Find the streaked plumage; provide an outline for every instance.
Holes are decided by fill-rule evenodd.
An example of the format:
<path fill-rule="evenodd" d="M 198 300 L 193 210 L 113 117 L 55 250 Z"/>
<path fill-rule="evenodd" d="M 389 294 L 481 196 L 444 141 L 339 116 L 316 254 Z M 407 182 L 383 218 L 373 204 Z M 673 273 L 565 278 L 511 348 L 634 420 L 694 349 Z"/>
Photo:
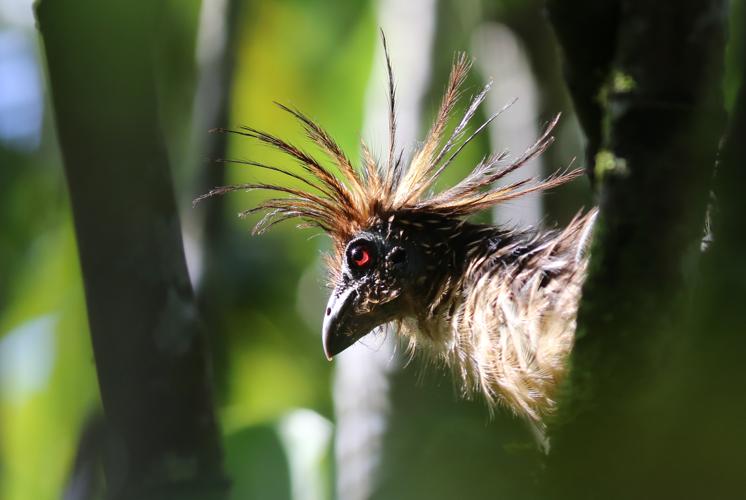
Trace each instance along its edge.
<path fill-rule="evenodd" d="M 248 161 L 238 162 L 279 172 L 305 185 L 305 189 L 260 183 L 219 187 L 196 200 L 232 191 L 259 189 L 279 192 L 285 196 L 269 199 L 240 215 L 266 212 L 254 230 L 260 233 L 280 221 L 301 218 L 304 226 L 317 226 L 331 236 L 335 248 L 327 261 L 333 291 L 324 319 L 324 348 L 330 358 L 384 322 L 400 326 L 398 332 L 412 353 L 422 353 L 454 370 L 465 395 L 481 393 L 492 407 L 501 403 L 540 427 L 542 418 L 554 407 L 554 391 L 565 370 L 568 355 L 572 347 L 576 313 L 587 262 L 585 248 L 596 211 L 577 216 L 564 230 L 536 233 L 468 222 L 468 216 L 528 193 L 552 188 L 583 175 L 580 170 L 564 172 L 543 180 L 527 179 L 502 187 L 496 183 L 545 150 L 553 142 L 552 131 L 557 119 L 552 121 L 538 140 L 519 157 L 510 160 L 505 153 L 487 156 L 459 184 L 439 192 L 431 191 L 434 183 L 467 143 L 501 112 L 497 113 L 470 133 L 467 126 L 489 89 L 489 84 L 472 99 L 450 135 L 445 134 L 471 64 L 464 55 L 457 55 L 437 117 L 425 140 L 407 163 L 396 150 L 395 91 L 388 57 L 390 101 L 390 147 L 385 161 L 378 163 L 363 143 L 362 166 L 358 170 L 325 130 L 297 110 L 278 105 L 299 120 L 310 139 L 320 147 L 336 165 L 336 174 L 303 150 L 279 138 L 248 127 L 225 131 L 254 138 L 291 156 L 301 167 L 299 171 Z"/>

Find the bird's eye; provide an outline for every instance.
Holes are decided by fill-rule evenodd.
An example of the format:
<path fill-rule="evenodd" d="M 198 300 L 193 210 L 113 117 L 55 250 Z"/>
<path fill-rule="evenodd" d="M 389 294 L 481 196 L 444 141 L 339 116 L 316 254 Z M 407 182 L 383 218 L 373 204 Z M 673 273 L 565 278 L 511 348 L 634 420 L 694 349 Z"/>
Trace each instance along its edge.
<path fill-rule="evenodd" d="M 369 267 L 373 264 L 375 253 L 372 245 L 368 242 L 363 240 L 353 243 L 349 248 L 347 254 L 349 266 L 356 269 L 364 269 Z"/>

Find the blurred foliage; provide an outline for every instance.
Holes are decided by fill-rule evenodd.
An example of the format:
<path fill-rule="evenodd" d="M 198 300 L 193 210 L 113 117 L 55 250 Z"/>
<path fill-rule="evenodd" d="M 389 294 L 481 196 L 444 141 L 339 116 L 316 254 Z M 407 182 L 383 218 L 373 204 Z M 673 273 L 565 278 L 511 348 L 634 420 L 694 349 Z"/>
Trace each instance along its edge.
<path fill-rule="evenodd" d="M 3 336 L 0 340 L 0 434 L 1 465 L 0 498 L 14 499 L 37 498 L 57 498 L 66 480 L 66 474 L 76 450 L 78 432 L 87 416 L 99 406 L 97 384 L 86 320 L 85 306 L 72 229 L 68 217 L 62 217 L 57 228 L 51 229 L 30 253 L 34 261 L 19 271 L 12 298 L 4 307 L 0 325 Z"/>
<path fill-rule="evenodd" d="M 60 499 L 84 423 L 100 406 L 70 212 L 38 48 L 22 55 L 35 66 L 42 93 L 37 97 L 44 116 L 36 136 L 29 143 L 0 136 L 0 500 Z M 293 496 L 291 484 L 303 465 L 297 440 L 287 439 L 288 432 L 320 432 L 324 420 L 284 419 L 300 407 L 333 421 L 330 379 L 332 366 L 324 359 L 318 338 L 325 295 L 320 257 L 328 241 L 286 224 L 259 238 L 250 237 L 251 222 L 234 217 L 266 194 L 252 193 L 228 197 L 219 207 L 226 223 L 217 288 L 209 292 L 220 322 L 209 325 L 218 354 L 215 366 L 228 469 L 234 483 L 233 498 L 285 499 Z M 272 101 L 296 106 L 327 128 L 353 159 L 359 149 L 365 92 L 369 82 L 378 37 L 375 4 L 367 0 L 286 0 L 270 2 L 243 0 L 237 32 L 235 73 L 230 89 L 229 127 L 248 124 L 308 147 L 300 127 Z M 200 170 L 226 168 L 225 179 L 231 183 L 273 179 L 273 172 L 257 172 L 246 166 L 218 166 L 192 147 L 191 140 L 210 128 L 192 119 L 199 70 L 195 57 L 201 3 L 197 0 L 165 0 L 156 63 L 163 123 L 186 228 L 198 226 L 205 203 L 192 210 L 191 199 L 213 186 L 200 185 Z M 569 112 L 570 104 L 562 85 L 557 54 L 537 0 L 519 0 L 454 2 L 440 2 L 432 88 L 425 100 L 423 125 L 433 112 L 454 50 L 469 50 L 469 31 L 482 19 L 500 19 L 510 23 L 527 44 L 542 91 L 541 122 L 557 111 Z M 422 444 L 422 456 L 412 461 L 437 459 L 438 440 L 455 428 L 467 429 L 459 455 L 489 453 L 484 435 L 495 436 L 495 447 L 511 448 L 517 423 L 498 419 L 506 434 L 480 432 L 490 425 L 485 417 L 476 417 L 468 424 L 447 414 L 430 422 L 433 441 Z M 0 79 L 5 77 L 4 34 L 20 35 L 32 46 L 37 43 L 28 0 L 0 2 Z M 745 58 L 743 25 L 735 22 L 746 14 L 743 0 L 733 1 L 732 42 L 727 55 L 726 102 L 731 106 Z M 572 185 L 549 197 L 550 220 L 565 220 L 582 204 L 590 204 L 587 187 Z M 230 136 L 226 157 L 271 163 L 279 160 L 278 154 L 245 138 Z M 325 478 L 318 491 L 326 497 L 332 492 L 331 441 L 320 440 L 310 466 Z M 551 153 L 552 164 L 567 164 L 572 156 L 582 157 L 576 137 L 561 130 L 559 143 Z M 461 170 L 479 159 L 488 147 L 485 140 L 464 152 Z M 506 474 L 535 459 L 532 454 L 514 450 Z M 414 483 L 387 497 L 413 498 L 429 491 Z M 405 370 L 407 392 L 394 394 L 402 401 L 423 390 Z M 8 121 L 26 108 L 0 107 L 0 121 Z M 454 397 L 447 382 L 439 382 L 439 396 L 423 394 L 422 398 Z M 385 131 L 367 139 L 379 153 L 386 142 Z M 407 440 L 407 429 L 396 427 L 390 439 Z M 403 481 L 400 470 L 384 470 L 395 481 Z M 436 480 L 429 486 L 448 493 L 448 485 Z M 412 415 L 415 426 L 431 416 Z M 472 414 L 482 415 L 483 407 L 472 404 Z M 460 175 L 454 168 L 446 182 Z M 419 478 L 433 472 L 421 470 Z"/>

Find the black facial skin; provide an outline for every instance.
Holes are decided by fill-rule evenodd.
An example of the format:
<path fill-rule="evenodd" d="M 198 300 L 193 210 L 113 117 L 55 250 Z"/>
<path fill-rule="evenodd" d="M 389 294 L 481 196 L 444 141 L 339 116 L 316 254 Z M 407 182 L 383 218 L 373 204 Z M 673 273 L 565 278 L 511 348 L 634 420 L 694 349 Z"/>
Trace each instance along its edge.
<path fill-rule="evenodd" d="M 326 308 L 323 325 L 323 344 L 326 357 L 330 359 L 382 324 L 414 314 L 428 303 L 430 294 L 453 269 L 459 259 L 455 250 L 462 246 L 459 242 L 445 239 L 448 231 L 440 230 L 444 221 L 430 221 L 430 225 L 417 220 L 391 218 L 387 223 L 382 223 L 358 234 L 350 240 L 345 251 L 341 280 L 332 293 Z"/>

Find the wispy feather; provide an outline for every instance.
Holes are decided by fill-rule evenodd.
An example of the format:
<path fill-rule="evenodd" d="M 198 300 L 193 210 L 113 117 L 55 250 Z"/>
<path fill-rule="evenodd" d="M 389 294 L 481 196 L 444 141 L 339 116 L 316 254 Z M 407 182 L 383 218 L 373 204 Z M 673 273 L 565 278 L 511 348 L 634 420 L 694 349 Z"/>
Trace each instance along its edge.
<path fill-rule="evenodd" d="M 452 164 L 466 145 L 509 107 L 510 103 L 496 112 L 467 135 L 469 125 L 490 89 L 489 83 L 469 101 L 463 114 L 450 135 L 445 140 L 445 130 L 463 93 L 462 89 L 472 64 L 464 53 L 457 54 L 435 120 L 422 144 L 414 153 L 406 169 L 396 151 L 396 91 L 394 78 L 385 38 L 382 33 L 388 75 L 389 107 L 389 148 L 385 162 L 377 161 L 363 142 L 361 165 L 358 169 L 325 129 L 300 111 L 280 103 L 275 104 L 300 122 L 309 138 L 336 166 L 338 173 L 326 168 L 312 155 L 292 144 L 271 134 L 247 126 L 219 131 L 248 137 L 259 141 L 289 156 L 301 167 L 297 172 L 288 168 L 244 160 L 227 160 L 223 161 L 277 172 L 302 183 L 309 189 L 284 187 L 280 185 L 257 183 L 218 187 L 196 199 L 195 203 L 210 197 L 240 190 L 265 190 L 286 193 L 289 197 L 271 199 L 243 212 L 243 216 L 264 211 L 266 215 L 255 228 L 259 233 L 282 221 L 297 218 L 305 220 L 304 226 L 315 226 L 324 230 L 335 240 L 338 252 L 351 236 L 365 227 L 398 211 L 413 209 L 457 217 L 465 217 L 533 192 L 554 188 L 583 174 L 580 169 L 559 173 L 544 179 L 526 179 L 507 185 L 499 185 L 499 181 L 543 152 L 554 140 L 552 134 L 560 115 L 548 124 L 543 134 L 522 154 L 509 162 L 505 153 L 489 156 L 480 162 L 461 182 L 440 192 L 433 192 L 432 187 L 445 169 Z"/>

